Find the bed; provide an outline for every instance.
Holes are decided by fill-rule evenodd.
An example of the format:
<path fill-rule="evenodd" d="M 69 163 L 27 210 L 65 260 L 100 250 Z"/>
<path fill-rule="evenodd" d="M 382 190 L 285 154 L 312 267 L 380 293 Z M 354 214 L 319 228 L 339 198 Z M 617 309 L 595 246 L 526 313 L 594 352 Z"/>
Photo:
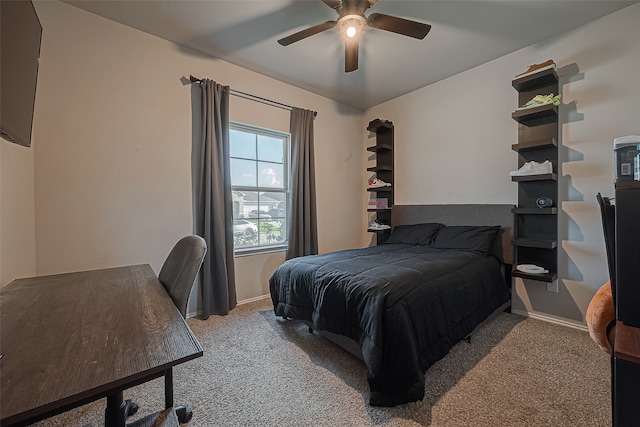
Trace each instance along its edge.
<path fill-rule="evenodd" d="M 370 394 L 369 403 L 373 406 L 391 406 L 421 400 L 425 392 L 424 374 L 431 365 L 445 356 L 456 343 L 468 337 L 476 327 L 492 316 L 508 308 L 510 301 L 510 290 L 505 274 L 511 261 L 510 233 L 512 222 L 511 205 L 421 205 L 417 206 L 393 206 L 393 230 L 388 240 L 382 245 L 291 259 L 282 264 L 271 276 L 269 283 L 275 314 L 286 319 L 298 319 L 362 358 L 366 364 Z"/>

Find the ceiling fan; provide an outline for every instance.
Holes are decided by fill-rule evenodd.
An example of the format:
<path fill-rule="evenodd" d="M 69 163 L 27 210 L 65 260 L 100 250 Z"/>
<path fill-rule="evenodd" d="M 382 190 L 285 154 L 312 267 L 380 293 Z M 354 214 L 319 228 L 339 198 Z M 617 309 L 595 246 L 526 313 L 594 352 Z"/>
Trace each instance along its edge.
<path fill-rule="evenodd" d="M 345 72 L 350 72 L 358 69 L 359 35 L 367 26 L 419 39 L 423 39 L 431 29 L 431 25 L 379 13 L 372 13 L 367 18 L 364 14 L 367 9 L 375 5 L 380 0 L 320 0 L 333 9 L 340 15 L 336 21 L 327 21 L 300 31 L 278 40 L 279 45 L 286 46 L 337 26 L 339 30 L 345 34 Z"/>

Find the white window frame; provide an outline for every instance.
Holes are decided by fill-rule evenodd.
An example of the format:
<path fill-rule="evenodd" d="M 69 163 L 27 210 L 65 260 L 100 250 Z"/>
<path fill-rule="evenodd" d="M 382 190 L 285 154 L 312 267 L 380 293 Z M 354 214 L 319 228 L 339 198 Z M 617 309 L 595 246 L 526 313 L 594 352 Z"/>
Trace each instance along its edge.
<path fill-rule="evenodd" d="M 270 187 L 248 186 L 241 186 L 231 185 L 232 192 L 236 191 L 257 192 L 283 192 L 285 195 L 285 218 L 288 220 L 290 213 L 290 190 L 289 186 L 290 180 L 290 158 L 291 154 L 290 147 L 291 135 L 288 133 L 239 122 L 229 121 L 230 130 L 235 130 L 258 135 L 276 138 L 284 140 L 283 173 L 284 189 Z M 236 256 L 248 255 L 286 250 L 288 242 L 289 231 L 287 228 L 287 234 L 284 242 L 275 244 L 263 244 L 245 247 L 234 247 L 234 252 Z M 252 159 L 244 159 L 255 161 L 256 163 L 260 160 Z M 237 220 L 242 218 L 233 218 Z M 229 156 L 229 158 L 237 158 Z"/>

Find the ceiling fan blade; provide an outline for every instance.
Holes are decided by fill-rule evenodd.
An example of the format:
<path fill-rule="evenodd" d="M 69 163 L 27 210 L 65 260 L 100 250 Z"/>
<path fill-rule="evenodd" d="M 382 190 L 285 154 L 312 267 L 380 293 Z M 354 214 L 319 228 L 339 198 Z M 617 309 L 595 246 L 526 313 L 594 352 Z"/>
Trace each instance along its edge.
<path fill-rule="evenodd" d="M 339 9 L 342 3 L 342 0 L 320 0 L 324 3 L 330 7 L 337 10 L 338 9 Z"/>
<path fill-rule="evenodd" d="M 345 72 L 350 72 L 354 71 L 358 69 L 358 59 L 359 43 L 356 37 L 345 41 Z"/>
<path fill-rule="evenodd" d="M 371 7 L 375 5 L 379 0 L 368 0 L 369 5 L 371 5 L 368 7 Z"/>
<path fill-rule="evenodd" d="M 278 40 L 278 43 L 283 46 L 287 46 L 293 43 L 301 40 L 308 37 L 319 33 L 335 27 L 337 21 L 326 21 L 326 22 L 316 25 L 283 38 Z"/>
<path fill-rule="evenodd" d="M 367 19 L 368 26 L 379 29 L 388 31 L 422 40 L 429 32 L 431 28 L 431 25 L 405 19 L 393 16 L 377 13 L 371 13 Z"/>

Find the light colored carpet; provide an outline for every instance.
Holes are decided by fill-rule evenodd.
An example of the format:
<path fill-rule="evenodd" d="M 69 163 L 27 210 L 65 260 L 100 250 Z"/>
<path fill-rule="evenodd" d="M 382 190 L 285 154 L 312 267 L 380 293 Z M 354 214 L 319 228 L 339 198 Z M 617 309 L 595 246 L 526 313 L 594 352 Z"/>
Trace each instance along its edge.
<path fill-rule="evenodd" d="M 474 334 L 470 343 L 461 342 L 443 359 L 428 370 L 426 375 L 427 393 L 423 401 L 390 408 L 375 408 L 368 405 L 368 387 L 365 367 L 361 361 L 325 339 L 309 333 L 307 327 L 296 321 L 285 321 L 274 316 L 269 299 L 236 307 L 228 316 L 212 316 L 206 321 L 190 318 L 188 322 L 204 349 L 204 356 L 174 368 L 174 392 L 176 403 L 187 404 L 195 413 L 189 426 L 386 426 L 607 426 L 611 424 L 609 356 L 598 348 L 585 332 L 505 313 L 483 326 Z M 40 426 L 102 426 L 105 400 L 104 399 L 36 424 Z M 163 408 L 163 380 L 159 379 L 125 391 L 125 396 L 139 403 L 141 415 Z"/>

